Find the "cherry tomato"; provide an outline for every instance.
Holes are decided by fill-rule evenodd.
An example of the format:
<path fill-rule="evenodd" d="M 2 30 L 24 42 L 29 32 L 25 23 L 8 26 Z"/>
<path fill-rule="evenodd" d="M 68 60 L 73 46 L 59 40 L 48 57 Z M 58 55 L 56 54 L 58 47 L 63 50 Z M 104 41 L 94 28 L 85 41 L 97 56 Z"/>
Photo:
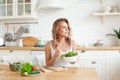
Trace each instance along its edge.
<path fill-rule="evenodd" d="M 36 70 L 36 66 L 32 66 L 32 70 Z"/>

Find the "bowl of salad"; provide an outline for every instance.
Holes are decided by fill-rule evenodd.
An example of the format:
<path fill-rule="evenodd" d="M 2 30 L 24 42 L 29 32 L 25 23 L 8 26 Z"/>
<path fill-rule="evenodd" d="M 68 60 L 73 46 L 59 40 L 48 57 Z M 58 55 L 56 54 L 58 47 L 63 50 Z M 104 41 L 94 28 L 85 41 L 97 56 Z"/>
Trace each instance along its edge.
<path fill-rule="evenodd" d="M 61 55 L 61 59 L 62 59 L 66 62 L 75 62 L 76 61 L 78 57 L 78 53 L 73 51 L 68 51 L 70 52 L 66 52 L 66 53 Z"/>

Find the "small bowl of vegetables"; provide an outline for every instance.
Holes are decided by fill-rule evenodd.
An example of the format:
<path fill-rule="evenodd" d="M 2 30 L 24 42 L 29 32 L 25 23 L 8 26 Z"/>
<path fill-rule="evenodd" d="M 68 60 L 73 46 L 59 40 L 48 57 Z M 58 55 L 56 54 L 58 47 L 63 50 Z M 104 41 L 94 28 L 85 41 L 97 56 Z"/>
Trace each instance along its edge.
<path fill-rule="evenodd" d="M 9 61 L 9 67 L 11 71 L 19 71 L 22 64 L 21 62 L 16 62 L 10 63 Z"/>
<path fill-rule="evenodd" d="M 78 53 L 73 51 L 70 51 L 66 53 L 61 55 L 61 59 L 62 59 L 66 62 L 75 62 L 76 61 L 78 57 Z"/>

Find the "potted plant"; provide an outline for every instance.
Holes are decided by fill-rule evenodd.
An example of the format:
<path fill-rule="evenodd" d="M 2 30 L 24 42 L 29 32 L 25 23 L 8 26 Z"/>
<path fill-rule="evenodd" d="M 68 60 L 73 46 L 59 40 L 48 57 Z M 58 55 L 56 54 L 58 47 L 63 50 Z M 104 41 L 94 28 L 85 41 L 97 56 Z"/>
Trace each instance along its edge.
<path fill-rule="evenodd" d="M 119 46 L 120 44 L 120 27 L 117 31 L 117 29 L 113 29 L 114 33 L 115 34 L 109 34 L 111 33 L 105 35 L 108 36 L 112 36 L 117 37 Z"/>

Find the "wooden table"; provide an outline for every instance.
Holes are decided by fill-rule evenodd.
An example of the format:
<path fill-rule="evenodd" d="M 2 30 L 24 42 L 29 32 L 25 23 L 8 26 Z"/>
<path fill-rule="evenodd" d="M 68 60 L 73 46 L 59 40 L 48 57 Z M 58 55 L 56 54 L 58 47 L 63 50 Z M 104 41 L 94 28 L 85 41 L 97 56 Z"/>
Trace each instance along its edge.
<path fill-rule="evenodd" d="M 21 76 L 19 72 L 14 72 L 9 70 L 8 65 L 7 67 L 5 66 L 0 66 L 0 71 L 5 70 L 7 71 L 3 73 L 0 73 L 0 80 L 98 80 L 98 77 L 95 69 L 94 68 L 90 68 L 78 67 L 69 67 L 67 70 L 55 72 L 57 71 L 54 72 L 42 73 L 41 73 L 37 75 L 33 76 L 25 77 L 27 76 Z"/>

